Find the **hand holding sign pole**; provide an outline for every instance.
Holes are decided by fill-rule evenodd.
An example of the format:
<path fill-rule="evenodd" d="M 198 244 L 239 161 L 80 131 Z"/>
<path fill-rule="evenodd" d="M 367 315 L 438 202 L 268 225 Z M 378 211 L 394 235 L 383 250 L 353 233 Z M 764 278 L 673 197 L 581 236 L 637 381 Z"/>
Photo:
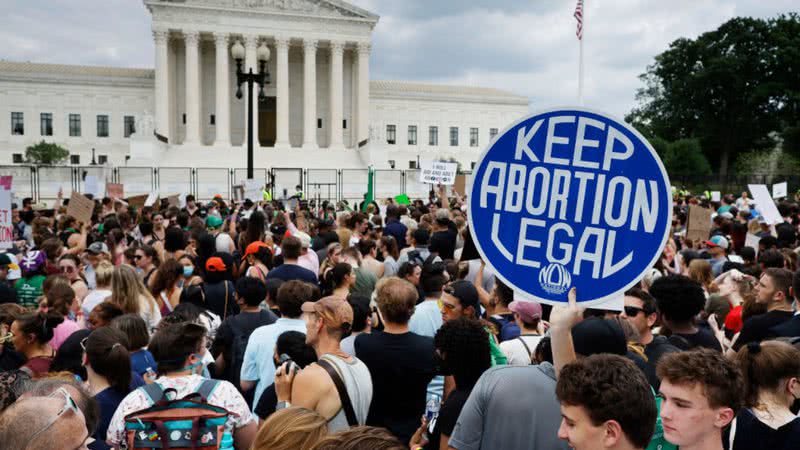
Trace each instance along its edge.
<path fill-rule="evenodd" d="M 468 202 L 470 230 L 481 255 L 498 277 L 514 289 L 520 297 L 551 304 L 564 304 L 569 288 L 576 287 L 581 294 L 580 304 L 584 306 L 602 303 L 618 298 L 642 276 L 658 259 L 669 235 L 671 220 L 671 202 L 670 183 L 662 163 L 648 142 L 635 130 L 622 121 L 585 107 L 545 111 L 522 119 L 511 125 L 486 148 L 476 165 Z"/>

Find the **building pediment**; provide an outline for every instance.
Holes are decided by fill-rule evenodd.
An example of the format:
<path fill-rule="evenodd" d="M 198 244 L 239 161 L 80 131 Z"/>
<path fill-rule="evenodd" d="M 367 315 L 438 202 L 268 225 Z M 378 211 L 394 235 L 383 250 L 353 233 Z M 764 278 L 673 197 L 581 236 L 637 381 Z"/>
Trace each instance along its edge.
<path fill-rule="evenodd" d="M 350 19 L 361 19 L 377 21 L 380 16 L 341 0 L 145 0 L 146 5 L 163 5 L 168 4 L 186 7 L 216 8 L 230 10 L 244 10 L 254 12 L 299 14 L 323 17 L 336 17 Z"/>

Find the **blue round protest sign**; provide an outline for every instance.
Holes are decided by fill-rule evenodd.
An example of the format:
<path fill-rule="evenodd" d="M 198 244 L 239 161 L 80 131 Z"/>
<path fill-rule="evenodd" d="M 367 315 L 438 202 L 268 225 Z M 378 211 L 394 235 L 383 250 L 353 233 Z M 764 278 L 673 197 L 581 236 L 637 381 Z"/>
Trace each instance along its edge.
<path fill-rule="evenodd" d="M 551 304 L 566 303 L 569 289 L 576 286 L 580 304 L 589 305 L 605 302 L 618 297 L 637 282 L 658 259 L 669 236 L 672 209 L 669 179 L 661 161 L 650 145 L 635 129 L 608 114 L 584 108 L 566 108 L 545 111 L 522 119 L 505 129 L 483 152 L 474 169 L 468 209 L 470 231 L 481 256 L 499 278 L 523 297 Z"/>

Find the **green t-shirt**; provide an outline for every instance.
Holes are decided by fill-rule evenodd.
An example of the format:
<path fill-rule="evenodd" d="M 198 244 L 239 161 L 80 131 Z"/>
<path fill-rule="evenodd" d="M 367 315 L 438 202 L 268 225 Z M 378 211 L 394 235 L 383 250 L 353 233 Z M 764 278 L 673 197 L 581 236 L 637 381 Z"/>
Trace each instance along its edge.
<path fill-rule="evenodd" d="M 490 347 L 490 351 L 492 366 L 493 367 L 500 365 L 504 365 L 508 364 L 507 358 L 499 346 L 490 330 L 485 327 L 486 333 L 487 331 Z"/>
<path fill-rule="evenodd" d="M 22 278 L 17 281 L 15 285 L 15 289 L 17 294 L 17 300 L 20 305 L 26 308 L 33 309 L 38 308 L 38 300 L 42 293 L 42 286 L 46 277 L 43 275 L 35 275 L 29 278 Z"/>
<path fill-rule="evenodd" d="M 651 391 L 655 397 L 657 409 L 657 418 L 654 433 L 649 444 L 646 448 L 646 450 L 678 450 L 677 446 L 668 442 L 664 437 L 663 428 L 660 416 L 660 412 L 662 400 L 651 387 Z"/>

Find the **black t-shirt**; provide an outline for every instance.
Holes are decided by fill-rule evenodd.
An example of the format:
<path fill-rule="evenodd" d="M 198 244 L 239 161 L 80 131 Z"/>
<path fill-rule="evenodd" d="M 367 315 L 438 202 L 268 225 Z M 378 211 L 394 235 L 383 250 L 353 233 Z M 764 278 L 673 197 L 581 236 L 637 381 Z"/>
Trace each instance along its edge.
<path fill-rule="evenodd" d="M 434 232 L 430 237 L 429 248 L 432 252 L 437 252 L 440 258 L 443 260 L 453 259 L 457 237 L 457 231 L 449 227 L 447 230 Z"/>
<path fill-rule="evenodd" d="M 749 409 L 742 409 L 736 417 L 736 424 L 733 449 L 759 449 L 782 450 L 797 449 L 800 432 L 800 418 L 795 419 L 777 429 L 772 428 L 755 417 Z M 730 431 L 723 434 L 723 444 L 726 449 L 730 448 Z"/>
<path fill-rule="evenodd" d="M 471 390 L 463 390 L 455 389 L 447 398 L 442 405 L 437 419 L 432 432 L 430 434 L 429 441 L 424 448 L 426 450 L 440 450 L 441 435 L 451 436 L 461 411 L 467 400 L 470 394 Z"/>
<path fill-rule="evenodd" d="M 222 319 L 239 313 L 239 308 L 236 302 L 235 287 L 231 281 L 225 281 L 212 284 L 208 283 L 203 284 L 203 289 L 205 296 L 206 308 L 210 311 L 217 315 Z"/>
<path fill-rule="evenodd" d="M 223 321 L 217 331 L 216 336 L 211 348 L 211 353 L 215 358 L 222 352 L 227 366 L 219 378 L 232 382 L 238 388 L 239 384 L 241 365 L 241 361 L 232 361 L 236 353 L 237 358 L 244 358 L 243 349 L 235 350 L 234 345 L 238 334 L 246 345 L 247 339 L 256 328 L 274 323 L 278 318 L 270 311 L 262 309 L 258 312 L 245 312 L 229 317 Z"/>
<path fill-rule="evenodd" d="M 670 344 L 682 350 L 690 350 L 699 347 L 707 348 L 719 351 L 721 352 L 721 346 L 713 334 L 705 329 L 699 328 L 697 332 L 693 334 L 684 334 L 674 333 L 669 339 Z"/>
<path fill-rule="evenodd" d="M 435 374 L 433 339 L 412 333 L 392 334 L 381 332 L 375 332 L 370 334 L 361 334 L 355 339 L 354 346 L 357 358 L 364 362 L 370 371 L 373 383 L 373 395 L 366 424 L 386 428 L 403 442 L 408 442 L 419 426 L 420 418 L 425 411 L 427 386 Z"/>
<path fill-rule="evenodd" d="M 255 414 L 262 420 L 266 420 L 270 415 L 276 411 L 277 401 L 278 401 L 274 382 L 263 391 L 263 392 L 254 410 Z"/>
<path fill-rule="evenodd" d="M 645 354 L 647 357 L 647 364 L 648 368 L 646 375 L 652 387 L 653 387 L 657 392 L 660 386 L 660 381 L 655 375 L 655 369 L 662 356 L 668 353 L 681 351 L 680 349 L 669 343 L 669 340 L 663 336 L 654 336 L 653 342 L 645 346 Z"/>
<path fill-rule="evenodd" d="M 0 281 L 0 304 L 5 303 L 16 303 L 17 299 L 16 290 L 4 281 Z"/>
<path fill-rule="evenodd" d="M 748 318 L 744 323 L 738 339 L 734 345 L 734 350 L 737 351 L 743 346 L 751 342 L 761 341 L 770 336 L 770 328 L 781 324 L 791 319 L 794 314 L 790 311 L 776 311 L 768 312 Z"/>

